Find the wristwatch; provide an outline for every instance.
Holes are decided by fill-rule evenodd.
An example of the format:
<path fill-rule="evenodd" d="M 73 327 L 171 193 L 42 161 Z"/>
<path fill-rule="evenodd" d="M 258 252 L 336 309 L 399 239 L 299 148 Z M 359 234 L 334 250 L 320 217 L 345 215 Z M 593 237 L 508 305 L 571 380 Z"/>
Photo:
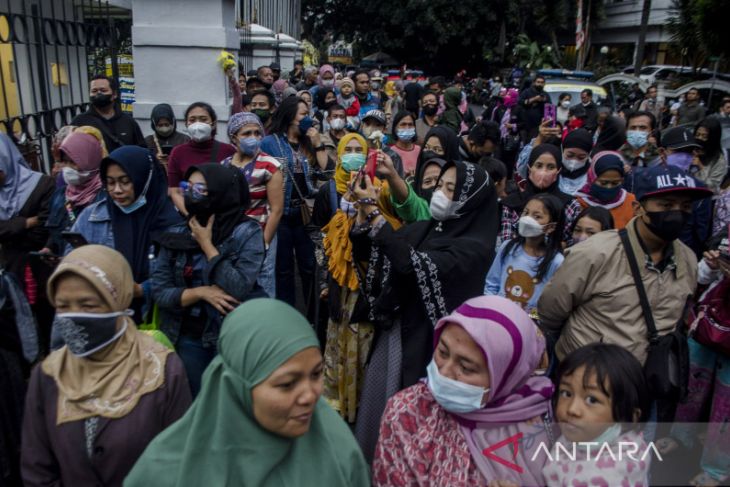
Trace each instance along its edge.
<path fill-rule="evenodd" d="M 326 150 L 326 148 L 324 144 L 320 144 L 319 146 L 315 147 L 315 151 L 318 152 Z"/>

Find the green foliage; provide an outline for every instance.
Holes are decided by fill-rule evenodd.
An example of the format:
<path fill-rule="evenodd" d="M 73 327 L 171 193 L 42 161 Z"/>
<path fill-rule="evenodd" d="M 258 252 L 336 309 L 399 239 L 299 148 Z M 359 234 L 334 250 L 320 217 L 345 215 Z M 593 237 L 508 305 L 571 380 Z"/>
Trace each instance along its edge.
<path fill-rule="evenodd" d="M 540 45 L 536 42 L 531 40 L 524 34 L 517 35 L 517 42 L 513 52 L 515 61 L 518 65 L 523 66 L 529 70 L 533 69 L 535 70 L 555 67 L 557 64 L 555 53 L 551 46 L 547 45 Z"/>
<path fill-rule="evenodd" d="M 709 56 L 723 56 L 727 58 L 730 44 L 730 30 L 726 26 L 727 20 L 730 16 L 730 3 L 726 0 L 673 0 L 670 16 L 666 24 L 668 29 L 672 36 L 672 47 L 675 51 L 688 58 L 694 67 L 700 67 Z"/>

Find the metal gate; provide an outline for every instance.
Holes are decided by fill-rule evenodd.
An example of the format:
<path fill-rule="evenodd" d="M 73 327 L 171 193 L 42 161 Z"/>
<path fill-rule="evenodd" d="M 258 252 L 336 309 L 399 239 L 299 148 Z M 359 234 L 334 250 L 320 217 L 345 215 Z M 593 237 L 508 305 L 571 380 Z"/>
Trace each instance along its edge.
<path fill-rule="evenodd" d="M 49 172 L 53 163 L 50 150 L 53 136 L 63 126 L 88 107 L 88 85 L 89 73 L 99 72 L 98 58 L 111 57 L 113 77 L 117 79 L 116 57 L 119 41 L 127 36 L 128 22 L 115 18 L 116 8 L 101 0 L 0 0 L 0 125 L 0 130 L 13 137 L 33 169 Z"/>

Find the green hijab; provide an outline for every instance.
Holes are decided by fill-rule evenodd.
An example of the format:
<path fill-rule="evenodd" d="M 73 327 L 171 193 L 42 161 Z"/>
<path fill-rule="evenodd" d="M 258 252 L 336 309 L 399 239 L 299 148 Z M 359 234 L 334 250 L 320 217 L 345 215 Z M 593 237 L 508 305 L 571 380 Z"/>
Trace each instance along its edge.
<path fill-rule="evenodd" d="M 310 347 L 318 347 L 316 336 L 304 317 L 288 304 L 272 299 L 255 299 L 246 302 L 233 311 L 224 321 L 218 344 L 219 353 L 206 370 L 200 393 L 186 414 L 152 441 L 124 482 L 125 487 L 148 486 L 255 486 L 338 485 L 370 486 L 368 467 L 350 431 L 341 418 L 320 398 L 316 406 L 309 432 L 295 439 L 281 437 L 262 428 L 253 416 L 252 389 L 295 354 Z"/>

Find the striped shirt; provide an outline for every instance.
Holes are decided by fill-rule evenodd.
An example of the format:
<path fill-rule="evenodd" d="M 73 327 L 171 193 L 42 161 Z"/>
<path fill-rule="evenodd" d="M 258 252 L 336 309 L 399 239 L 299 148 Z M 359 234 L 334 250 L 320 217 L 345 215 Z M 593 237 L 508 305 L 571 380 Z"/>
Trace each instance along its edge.
<path fill-rule="evenodd" d="M 281 164 L 278 160 L 271 156 L 260 151 L 257 158 L 242 168 L 238 168 L 248 180 L 251 203 L 246 213 L 246 215 L 258 222 L 263 229 L 268 219 L 270 212 L 270 206 L 268 200 L 266 186 L 268 182 L 279 169 Z M 220 162 L 224 165 L 228 166 L 232 165 L 233 155 Z"/>

